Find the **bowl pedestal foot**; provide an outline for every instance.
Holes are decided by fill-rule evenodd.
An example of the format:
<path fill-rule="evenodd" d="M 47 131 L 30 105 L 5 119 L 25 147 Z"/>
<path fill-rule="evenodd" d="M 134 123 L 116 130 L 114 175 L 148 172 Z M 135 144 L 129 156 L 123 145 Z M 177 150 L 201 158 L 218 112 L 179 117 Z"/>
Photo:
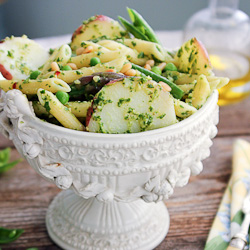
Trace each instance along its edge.
<path fill-rule="evenodd" d="M 78 196 L 70 190 L 60 192 L 49 206 L 46 218 L 48 232 L 52 240 L 58 245 L 64 249 L 71 250 L 81 249 L 86 250 L 123 250 L 127 249 L 144 250 L 150 250 L 160 244 L 167 234 L 169 227 L 169 215 L 166 207 L 163 202 L 153 203 L 147 203 L 140 199 L 132 202 L 121 202 L 113 201 L 109 203 L 100 202 L 96 198 L 84 199 Z"/>

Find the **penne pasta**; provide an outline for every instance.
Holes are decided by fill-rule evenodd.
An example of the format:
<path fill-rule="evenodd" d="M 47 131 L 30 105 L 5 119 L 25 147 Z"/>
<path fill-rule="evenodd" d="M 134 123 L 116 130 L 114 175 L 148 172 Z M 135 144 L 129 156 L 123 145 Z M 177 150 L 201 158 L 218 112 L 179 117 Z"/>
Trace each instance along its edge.
<path fill-rule="evenodd" d="M 74 102 L 69 102 L 66 104 L 65 105 L 71 112 L 73 114 L 78 118 L 86 118 L 88 109 L 91 105 L 91 102 L 83 101 L 85 102 L 76 101 Z M 41 103 L 37 101 L 33 101 L 32 103 L 34 110 L 35 114 L 40 117 L 42 116 L 46 116 L 49 117 L 50 115 L 50 114 L 46 109 L 45 107 L 41 105 Z"/>
<path fill-rule="evenodd" d="M 187 84 L 188 83 L 192 83 L 193 81 L 198 79 L 200 75 L 190 74 L 181 73 L 176 71 L 170 71 L 166 73 L 167 78 L 168 77 L 171 77 L 177 85 Z M 229 82 L 229 78 L 225 77 L 219 77 L 211 75 L 212 76 L 206 76 L 206 77 L 208 81 L 211 85 L 211 89 L 213 89 L 220 88 L 224 86 Z M 217 84 L 215 87 L 215 83 L 217 83 Z M 217 82 L 214 82 L 215 81 Z"/>
<path fill-rule="evenodd" d="M 68 102 L 68 104 L 64 105 L 69 108 L 74 115 L 79 118 L 85 118 L 87 116 L 87 112 L 89 108 L 90 107 L 92 102 L 83 101 L 85 102 L 76 101 L 74 102 Z"/>
<path fill-rule="evenodd" d="M 201 108 L 206 101 L 209 96 L 211 92 L 210 86 L 208 81 L 205 75 L 200 75 L 197 80 L 197 82 L 192 93 L 192 106 L 193 106 L 198 109 Z"/>
<path fill-rule="evenodd" d="M 62 66 L 66 65 L 70 58 L 72 54 L 71 48 L 67 44 L 63 44 L 59 49 L 55 49 L 54 51 L 42 68 L 41 73 L 39 77 L 43 77 L 41 76 L 50 71 L 51 71 L 51 64 L 52 62 L 56 62 L 61 66 Z"/>
<path fill-rule="evenodd" d="M 48 90 L 53 93 L 60 91 L 66 92 L 70 92 L 70 87 L 67 83 L 60 79 L 54 78 L 47 78 L 49 79 L 29 80 L 31 79 L 23 80 L 16 80 L 18 81 L 12 80 L 0 80 L 0 89 L 4 90 L 6 92 L 9 90 L 15 89 L 19 89 L 22 93 L 27 94 L 36 94 L 39 88 L 44 88 L 42 89 Z"/>
<path fill-rule="evenodd" d="M 184 84 L 177 86 L 184 91 L 184 94 L 188 94 L 191 90 L 192 91 L 195 85 L 195 83 L 191 83 L 187 84 Z"/>
<path fill-rule="evenodd" d="M 121 43 L 111 40 L 102 40 L 97 43 L 100 45 L 101 45 L 106 48 L 113 51 L 120 50 L 126 55 L 128 60 L 132 62 L 141 66 L 145 65 L 146 61 L 149 59 L 148 57 L 141 54 L 140 56 L 139 53 L 139 52 Z"/>
<path fill-rule="evenodd" d="M 152 42 L 142 40 L 134 38 L 132 39 L 125 39 L 123 40 L 125 45 L 131 48 L 143 53 L 147 56 L 154 59 L 155 58 L 161 61 L 171 62 L 173 59 L 170 55 L 166 53 L 165 49 L 160 45 Z"/>
<path fill-rule="evenodd" d="M 196 111 L 197 113 L 197 109 L 182 101 L 175 99 L 174 100 L 174 107 L 176 115 L 177 116 L 181 118 L 186 118 L 195 113 Z"/>
<path fill-rule="evenodd" d="M 123 66 L 126 61 L 126 57 L 120 57 L 116 59 L 106 63 L 100 64 L 98 64 L 92 67 L 84 67 L 77 70 L 67 71 L 62 71 L 56 72 L 54 71 L 50 72 L 43 76 L 45 78 L 56 77 L 66 82 L 66 83 L 70 83 L 82 77 L 83 76 L 91 75 L 94 73 L 100 72 L 104 72 L 110 69 L 115 69 L 115 71 L 119 73 Z"/>
<path fill-rule="evenodd" d="M 100 59 L 101 63 L 105 63 L 116 59 L 117 58 L 125 55 L 126 54 L 121 51 L 117 50 L 118 51 L 109 51 L 105 53 L 102 53 L 98 54 L 98 52 L 93 52 L 73 57 L 70 58 L 70 62 L 74 63 L 79 68 L 85 67 L 89 67 L 91 58 L 96 57 L 97 57 Z"/>
<path fill-rule="evenodd" d="M 76 130 L 83 131 L 85 130 L 85 128 L 81 122 L 70 112 L 69 108 L 65 107 L 57 98 L 54 94 L 46 90 L 40 88 L 37 92 L 38 98 L 41 105 L 45 107 L 47 111 L 57 119 L 64 127 Z"/>
<path fill-rule="evenodd" d="M 113 51 L 118 50 L 124 50 L 124 48 L 130 48 L 126 46 L 119 42 L 117 42 L 113 40 L 100 40 L 98 43 L 99 45 L 104 47 L 108 49 Z"/>

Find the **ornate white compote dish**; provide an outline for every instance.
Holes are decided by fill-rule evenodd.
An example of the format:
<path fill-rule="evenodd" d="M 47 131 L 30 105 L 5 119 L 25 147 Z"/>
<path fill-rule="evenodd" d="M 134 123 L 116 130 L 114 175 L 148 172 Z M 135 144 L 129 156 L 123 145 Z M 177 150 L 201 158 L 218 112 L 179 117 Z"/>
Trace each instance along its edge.
<path fill-rule="evenodd" d="M 65 249 L 137 249 L 152 249 L 160 243 L 166 235 L 169 227 L 169 215 L 163 201 L 168 199 L 173 193 L 174 188 L 186 185 L 191 174 L 196 175 L 200 173 L 202 169 L 201 161 L 210 155 L 209 147 L 213 144 L 211 140 L 217 133 L 216 125 L 218 121 L 217 91 L 213 93 L 206 103 L 197 113 L 177 124 L 160 129 L 134 134 L 99 134 L 75 131 L 44 122 L 35 117 L 29 103 L 19 90 L 12 90 L 5 93 L 1 91 L 0 104 L 0 126 L 1 132 L 11 139 L 20 153 L 38 173 L 61 188 L 66 190 L 57 195 L 49 207 L 46 218 L 49 235 L 58 245 Z"/>

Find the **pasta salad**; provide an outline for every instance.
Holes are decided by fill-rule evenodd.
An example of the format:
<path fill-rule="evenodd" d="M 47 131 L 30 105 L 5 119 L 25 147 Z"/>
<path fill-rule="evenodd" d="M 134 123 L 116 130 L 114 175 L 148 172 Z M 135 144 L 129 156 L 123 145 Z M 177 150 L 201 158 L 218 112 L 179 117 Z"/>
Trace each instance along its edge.
<path fill-rule="evenodd" d="M 127 8 L 132 23 L 119 16 L 120 23 L 104 15 L 96 15 L 83 22 L 81 26 L 75 30 L 70 43 L 47 51 L 34 41 L 30 40 L 26 36 L 6 38 L 0 42 L 0 71 L 5 79 L 0 80 L 0 89 L 6 92 L 13 89 L 19 89 L 32 104 L 37 117 L 44 120 L 70 129 L 100 133 L 135 133 L 165 127 L 179 122 L 195 113 L 203 106 L 207 99 L 216 88 L 220 88 L 227 84 L 230 79 L 215 76 L 207 53 L 201 42 L 194 37 L 186 42 L 177 50 L 169 51 L 164 48 L 152 29 L 139 13 L 132 9 Z"/>

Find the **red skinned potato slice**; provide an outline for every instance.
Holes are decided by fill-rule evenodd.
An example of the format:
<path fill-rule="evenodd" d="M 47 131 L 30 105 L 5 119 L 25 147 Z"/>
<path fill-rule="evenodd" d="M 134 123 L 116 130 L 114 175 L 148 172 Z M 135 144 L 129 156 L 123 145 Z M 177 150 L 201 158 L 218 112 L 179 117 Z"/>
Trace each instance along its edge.
<path fill-rule="evenodd" d="M 86 121 L 87 128 L 90 132 L 107 133 L 133 133 L 155 129 L 167 126 L 177 122 L 174 107 L 173 97 L 167 92 L 162 89 L 161 85 L 153 81 L 146 78 L 136 77 L 130 77 L 122 80 L 113 81 L 103 87 L 95 96 L 91 107 L 89 108 Z"/>
<path fill-rule="evenodd" d="M 36 70 L 45 63 L 49 56 L 48 52 L 37 43 L 29 39 L 25 36 L 20 37 L 15 37 L 5 38 L 0 44 L 0 73 L 2 73 L 3 77 L 9 80 L 15 79 L 18 80 L 25 79 L 29 76 L 31 72 Z"/>
<path fill-rule="evenodd" d="M 97 15 L 84 22 L 81 26 L 76 29 L 72 36 L 72 38 L 71 47 L 74 52 L 78 47 L 81 47 L 81 43 L 88 40 L 95 39 L 102 36 L 106 36 L 107 38 L 112 39 L 123 36 L 125 34 L 125 30 L 121 27 L 119 23 L 111 18 L 108 17 L 103 15 Z"/>
<path fill-rule="evenodd" d="M 181 46 L 181 47 L 175 55 L 175 59 L 178 65 L 178 70 L 185 73 L 194 74 L 198 74 L 211 75 L 212 67 L 208 54 L 204 46 L 198 39 L 194 38 L 192 38 Z"/>

